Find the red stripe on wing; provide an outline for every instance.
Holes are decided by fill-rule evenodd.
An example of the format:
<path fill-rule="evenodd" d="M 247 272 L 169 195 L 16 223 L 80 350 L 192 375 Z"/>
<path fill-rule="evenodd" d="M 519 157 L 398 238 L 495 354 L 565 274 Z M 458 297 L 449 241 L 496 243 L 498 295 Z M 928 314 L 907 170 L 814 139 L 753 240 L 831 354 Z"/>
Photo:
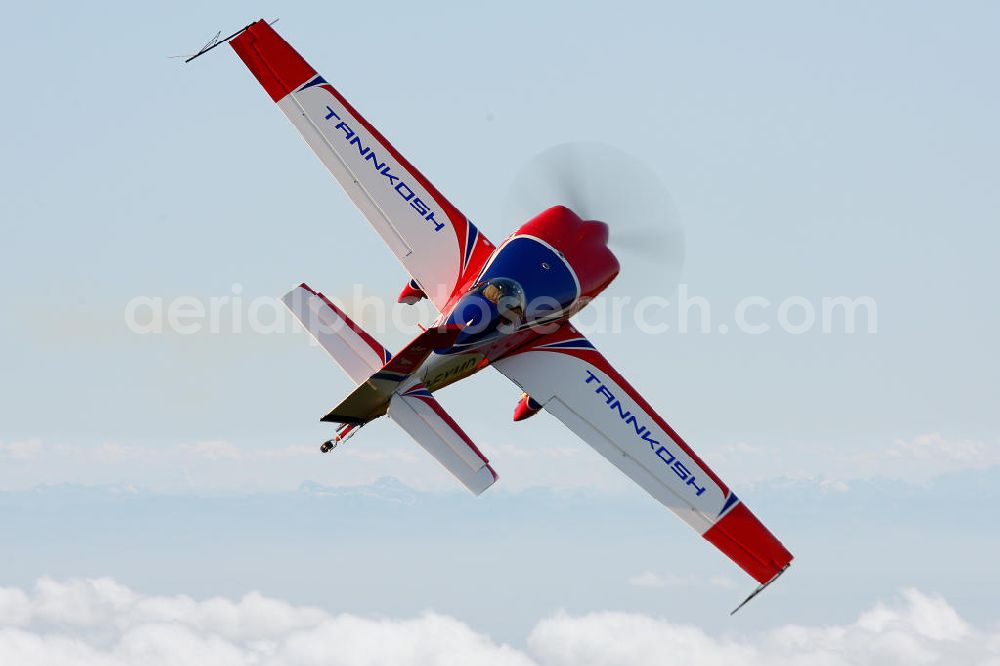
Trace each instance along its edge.
<path fill-rule="evenodd" d="M 229 42 L 275 103 L 317 75 L 316 71 L 265 21 L 260 20 Z M 323 82 L 320 87 L 335 97 L 349 112 L 389 153 L 400 166 L 409 172 L 428 193 L 446 218 L 455 236 L 456 249 L 459 259 L 459 273 L 450 287 L 453 292 L 470 284 L 494 249 L 481 231 L 471 254 L 467 256 L 466 247 L 470 224 L 467 218 L 417 169 L 329 83 Z M 433 285 L 420 285 L 430 290 Z M 447 224 L 443 218 L 440 223 Z"/>
<path fill-rule="evenodd" d="M 462 259 L 465 254 L 465 242 L 467 238 L 468 226 L 468 219 L 440 193 L 434 185 L 400 153 L 392 145 L 379 130 L 372 125 L 329 83 L 324 83 L 320 87 L 334 96 L 347 110 L 389 153 L 400 166 L 411 174 L 414 178 L 431 196 L 447 217 L 456 239 L 456 250 L 460 258 L 459 265 L 460 274 L 455 276 L 456 285 L 462 282 Z M 424 287 L 431 288 L 426 285 L 420 285 Z"/>
<path fill-rule="evenodd" d="M 366 331 L 358 325 L 345 313 L 323 294 L 314 290 L 304 283 L 299 286 L 319 298 L 342 319 L 349 328 L 360 336 L 376 353 L 385 363 L 388 353 L 385 347 L 376 340 Z"/>
<path fill-rule="evenodd" d="M 284 40 L 264 20 L 259 20 L 229 43 L 257 79 L 273 101 L 277 102 L 316 74 L 315 70 Z"/>
<path fill-rule="evenodd" d="M 412 397 L 419 399 L 429 406 L 463 441 L 487 466 L 495 480 L 498 476 L 489 464 L 489 460 L 485 456 L 461 428 L 433 397 L 430 397 L 417 395 Z M 422 384 L 418 384 L 414 388 L 418 387 L 424 388 Z"/>
<path fill-rule="evenodd" d="M 537 350 L 553 353 L 562 353 L 576 357 L 598 368 L 626 391 L 629 397 L 654 420 L 659 427 L 697 464 L 702 468 L 709 477 L 721 490 L 724 496 L 730 492 L 728 487 L 679 435 L 649 404 L 623 376 L 615 370 L 597 349 L 550 348 Z M 535 351 L 535 347 L 580 337 L 579 331 L 568 325 L 553 333 L 539 338 L 532 344 L 520 349 L 516 353 Z"/>
<path fill-rule="evenodd" d="M 742 568 L 748 574 L 761 583 L 766 583 L 776 576 L 794 558 L 782 544 L 753 514 L 744 504 L 740 503 L 703 534 L 704 538 L 714 545 Z"/>

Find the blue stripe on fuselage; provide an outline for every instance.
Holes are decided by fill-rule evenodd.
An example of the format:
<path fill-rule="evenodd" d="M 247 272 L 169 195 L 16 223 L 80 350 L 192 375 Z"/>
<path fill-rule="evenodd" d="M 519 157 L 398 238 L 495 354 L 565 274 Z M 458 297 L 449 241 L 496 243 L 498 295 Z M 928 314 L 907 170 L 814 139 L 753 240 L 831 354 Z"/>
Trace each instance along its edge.
<path fill-rule="evenodd" d="M 547 245 L 532 237 L 520 236 L 510 240 L 498 251 L 496 256 L 480 277 L 479 282 L 492 278 L 506 277 L 516 280 L 524 290 L 530 317 L 537 318 L 567 308 L 579 297 L 577 282 L 565 259 Z"/>

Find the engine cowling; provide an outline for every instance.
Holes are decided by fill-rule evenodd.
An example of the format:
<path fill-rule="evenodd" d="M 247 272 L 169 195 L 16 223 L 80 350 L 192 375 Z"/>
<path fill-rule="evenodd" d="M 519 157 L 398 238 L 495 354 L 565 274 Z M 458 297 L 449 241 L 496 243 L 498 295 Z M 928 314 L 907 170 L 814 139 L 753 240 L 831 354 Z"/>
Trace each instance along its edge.
<path fill-rule="evenodd" d="M 514 422 L 525 420 L 536 414 L 542 409 L 542 404 L 537 402 L 527 394 L 525 392 L 516 405 L 513 417 Z"/>

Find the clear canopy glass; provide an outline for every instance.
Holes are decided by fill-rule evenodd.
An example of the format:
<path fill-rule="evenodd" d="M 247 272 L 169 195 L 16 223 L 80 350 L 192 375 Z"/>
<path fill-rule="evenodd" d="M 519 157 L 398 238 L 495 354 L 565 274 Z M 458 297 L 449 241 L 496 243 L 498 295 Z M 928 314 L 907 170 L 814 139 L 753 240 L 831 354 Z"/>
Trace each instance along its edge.
<path fill-rule="evenodd" d="M 523 289 L 519 283 L 513 279 L 501 277 L 490 279 L 475 286 L 473 290 L 495 305 L 500 315 L 511 322 L 518 322 L 523 318 L 526 305 L 525 295 Z"/>

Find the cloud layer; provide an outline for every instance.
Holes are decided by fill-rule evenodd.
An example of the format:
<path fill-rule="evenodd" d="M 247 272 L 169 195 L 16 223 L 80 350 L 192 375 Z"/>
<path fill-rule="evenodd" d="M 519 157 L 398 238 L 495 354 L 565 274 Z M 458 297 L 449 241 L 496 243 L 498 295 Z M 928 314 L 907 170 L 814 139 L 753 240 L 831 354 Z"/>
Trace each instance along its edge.
<path fill-rule="evenodd" d="M 606 612 L 575 616 L 561 613 L 539 622 L 529 634 L 524 650 L 495 642 L 457 619 L 431 612 L 403 620 L 331 614 L 319 608 L 298 606 L 252 593 L 240 599 L 143 596 L 108 578 L 61 582 L 41 578 L 32 591 L 0 587 L 0 663 L 27 666 L 51 665 L 98 666 L 209 664 L 216 666 L 410 666 L 632 666 L 686 664 L 729 666 L 955 665 L 1000 666 L 1000 631 L 987 632 L 970 626 L 945 600 L 908 588 L 891 604 L 877 604 L 849 625 L 825 626 L 788 625 L 751 636 L 714 636 L 694 626 L 673 623 L 638 614 Z"/>
<path fill-rule="evenodd" d="M 388 475 L 399 476 L 410 487 L 430 491 L 461 491 L 456 481 L 429 457 L 392 430 L 389 438 L 379 436 L 376 430 L 363 446 L 350 446 L 336 451 L 336 464 L 320 464 L 317 444 L 290 443 L 273 447 L 243 446 L 222 439 L 159 445 L 106 442 L 85 444 L 50 443 L 33 440 L 0 442 L 0 490 L 25 490 L 44 483 L 125 484 L 163 492 L 212 491 L 292 491 L 304 477 L 327 484 L 356 485 Z M 804 443 L 781 447 L 740 442 L 702 449 L 717 472 L 734 485 L 788 479 L 813 481 L 829 491 L 846 491 L 857 480 L 882 479 L 921 484 L 949 474 L 986 470 L 1000 466 L 1000 442 L 947 438 L 936 432 L 888 442 L 861 442 L 820 445 Z M 631 490 L 633 484 L 582 442 L 535 445 L 486 441 L 483 447 L 501 469 L 504 490 L 517 491 L 537 487 L 599 490 L 613 493 Z"/>

